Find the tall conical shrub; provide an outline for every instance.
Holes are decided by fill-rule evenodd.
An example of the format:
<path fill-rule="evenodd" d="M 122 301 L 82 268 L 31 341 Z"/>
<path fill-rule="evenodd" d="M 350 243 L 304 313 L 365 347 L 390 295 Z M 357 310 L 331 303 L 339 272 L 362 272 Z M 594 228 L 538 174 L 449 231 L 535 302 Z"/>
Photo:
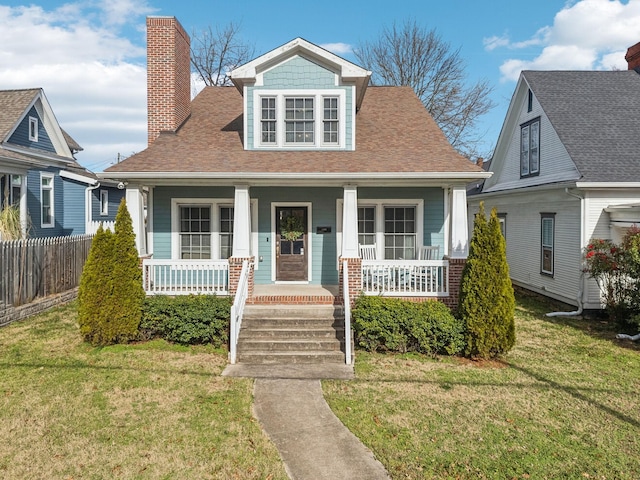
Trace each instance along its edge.
<path fill-rule="evenodd" d="M 514 320 L 515 302 L 506 259 L 506 244 L 501 232 L 497 212 L 493 208 L 489 224 L 487 221 L 482 201 L 479 210 L 475 217 L 468 258 L 462 275 L 459 300 L 458 313 L 466 325 L 466 354 L 473 357 L 492 358 L 510 350 L 515 343 L 515 331 Z"/>
<path fill-rule="evenodd" d="M 139 265 L 139 258 L 135 242 L 135 234 L 133 230 L 132 222 L 124 197 L 118 209 L 115 223 L 114 246 L 115 257 L 113 267 L 114 285 L 112 297 L 113 305 L 111 324 L 112 328 L 110 334 L 114 341 L 124 342 L 137 338 L 138 328 L 140 322 L 145 294 L 142 283 L 142 272 Z"/>
<path fill-rule="evenodd" d="M 78 320 L 81 334 L 84 339 L 95 345 L 105 344 L 104 327 L 110 317 L 113 305 L 112 300 L 112 294 L 114 283 L 112 274 L 114 254 L 114 242 L 112 231 L 104 230 L 101 224 L 93 239 L 91 248 L 83 269 L 80 281 L 78 297 Z"/>

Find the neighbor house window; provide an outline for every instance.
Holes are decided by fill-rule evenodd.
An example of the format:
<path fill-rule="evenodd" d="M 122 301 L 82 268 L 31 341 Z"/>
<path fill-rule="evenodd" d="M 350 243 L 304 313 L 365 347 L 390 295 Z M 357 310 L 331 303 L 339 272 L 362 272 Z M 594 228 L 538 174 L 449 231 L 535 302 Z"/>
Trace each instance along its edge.
<path fill-rule="evenodd" d="M 540 153 L 539 149 L 540 141 L 540 119 L 538 118 L 529 122 L 521 126 L 521 177 L 531 176 L 539 174 L 539 169 Z"/>
<path fill-rule="evenodd" d="M 37 142 L 38 140 L 38 119 L 35 117 L 29 117 L 29 141 Z"/>
<path fill-rule="evenodd" d="M 233 236 L 233 228 L 234 208 L 229 206 L 221 206 L 220 211 L 220 259 L 227 259 L 232 256 Z"/>
<path fill-rule="evenodd" d="M 551 213 L 543 213 L 541 216 L 541 271 L 543 274 L 554 275 L 554 240 L 555 234 L 554 230 L 555 224 L 555 214 Z"/>
<path fill-rule="evenodd" d="M 416 212 L 415 207 L 385 207 L 384 232 L 385 245 L 384 245 L 385 259 L 411 259 L 415 257 L 416 241 Z"/>
<path fill-rule="evenodd" d="M 506 241 L 506 224 L 507 214 L 505 213 L 498 213 L 497 215 L 500 227 L 501 232 Z"/>
<path fill-rule="evenodd" d="M 100 215 L 108 215 L 109 206 L 108 199 L 108 190 L 100 190 Z"/>
<path fill-rule="evenodd" d="M 527 112 L 531 112 L 533 108 L 533 95 L 531 90 L 528 90 L 528 97 L 527 108 Z"/>
<path fill-rule="evenodd" d="M 9 200 L 11 205 L 15 206 L 20 203 L 21 192 L 22 180 L 22 176 L 18 175 L 11 175 L 11 183 L 10 198 Z"/>
<path fill-rule="evenodd" d="M 261 135 L 262 143 L 267 144 L 276 144 L 276 97 L 263 97 L 261 100 Z"/>
<path fill-rule="evenodd" d="M 286 143 L 305 143 L 314 144 L 314 129 L 315 125 L 314 116 L 314 98 L 285 98 L 285 139 Z"/>
<path fill-rule="evenodd" d="M 41 176 L 41 186 L 40 190 L 41 208 L 41 227 L 54 227 L 54 179 L 53 175 L 43 173 Z"/>
<path fill-rule="evenodd" d="M 180 259 L 211 259 L 211 206 L 180 206 Z"/>
<path fill-rule="evenodd" d="M 358 207 L 358 240 L 361 245 L 372 245 L 376 243 L 375 217 L 376 213 L 375 207 L 371 206 L 364 207 Z"/>

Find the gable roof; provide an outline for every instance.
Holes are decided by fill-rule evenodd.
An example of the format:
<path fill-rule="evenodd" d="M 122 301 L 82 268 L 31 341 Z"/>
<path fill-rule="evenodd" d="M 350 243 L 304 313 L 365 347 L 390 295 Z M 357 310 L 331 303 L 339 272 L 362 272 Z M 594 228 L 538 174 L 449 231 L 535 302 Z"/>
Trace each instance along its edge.
<path fill-rule="evenodd" d="M 533 92 L 581 175 L 580 182 L 623 182 L 640 179 L 640 151 L 637 144 L 640 134 L 640 74 L 632 70 L 622 71 L 523 71 L 522 76 Z"/>
<path fill-rule="evenodd" d="M 0 147 L 1 155 L 8 160 L 16 161 L 35 166 L 46 166 L 49 162 L 76 163 L 72 153 L 82 150 L 78 143 L 59 126 L 42 88 L 32 88 L 29 89 L 0 90 Z M 37 105 L 42 124 L 44 125 L 57 153 L 45 152 L 37 148 L 13 145 L 9 143 L 9 139 L 31 108 Z"/>
<path fill-rule="evenodd" d="M 233 83 L 242 94 L 244 84 L 254 84 L 257 75 L 285 60 L 289 59 L 295 55 L 301 55 L 311 60 L 326 66 L 338 74 L 343 81 L 355 83 L 356 89 L 356 107 L 360 108 L 367 87 L 372 73 L 361 67 L 348 61 L 337 55 L 302 38 L 298 37 L 283 45 L 272 50 L 249 62 L 234 69 L 230 75 Z"/>
<path fill-rule="evenodd" d="M 146 178 L 164 179 L 191 178 L 261 179 L 270 178 L 307 178 L 317 180 L 324 178 L 406 178 L 457 179 L 464 181 L 490 176 L 455 151 L 410 87 L 369 87 L 356 121 L 356 151 L 316 150 L 245 150 L 243 146 L 243 101 L 238 91 L 232 87 L 207 87 L 192 101 L 192 114 L 177 132 L 164 132 L 145 150 L 109 168 L 100 176 L 117 179 Z"/>

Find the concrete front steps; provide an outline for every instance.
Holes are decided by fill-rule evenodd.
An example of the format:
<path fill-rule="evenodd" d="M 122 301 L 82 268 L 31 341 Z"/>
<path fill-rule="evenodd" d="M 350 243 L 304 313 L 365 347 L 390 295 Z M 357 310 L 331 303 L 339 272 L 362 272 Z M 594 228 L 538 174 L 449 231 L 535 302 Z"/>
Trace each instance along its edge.
<path fill-rule="evenodd" d="M 345 363 L 344 342 L 344 318 L 341 307 L 330 305 L 249 305 L 245 307 L 243 321 L 238 342 L 237 359 L 238 363 L 253 364 L 304 364 Z"/>

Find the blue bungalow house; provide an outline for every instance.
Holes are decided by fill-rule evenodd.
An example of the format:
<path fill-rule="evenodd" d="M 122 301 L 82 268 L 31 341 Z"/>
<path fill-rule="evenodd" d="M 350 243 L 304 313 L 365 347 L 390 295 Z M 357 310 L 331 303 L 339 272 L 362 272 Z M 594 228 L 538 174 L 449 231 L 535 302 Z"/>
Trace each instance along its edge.
<path fill-rule="evenodd" d="M 370 72 L 303 39 L 295 39 L 231 71 L 232 87 L 206 87 L 191 101 L 190 92 L 189 38 L 175 17 L 151 17 L 147 19 L 148 63 L 148 148 L 97 175 L 127 185 L 127 201 L 137 233 L 138 249 L 144 259 L 145 287 L 149 294 L 213 293 L 234 295 L 245 277 L 247 303 L 311 303 L 330 297 L 330 303 L 342 303 L 347 284 L 351 295 L 358 293 L 439 299 L 452 306 L 457 304 L 458 281 L 468 253 L 466 185 L 489 175 L 454 150 L 410 87 L 370 87 Z M 146 222 L 142 207 L 143 190 L 147 195 Z M 333 295 L 315 296 L 321 287 Z"/>
<path fill-rule="evenodd" d="M 118 205 L 124 194 L 113 182 L 100 182 L 96 176 L 78 164 L 74 155 L 83 149 L 59 126 L 43 90 L 37 89 L 0 90 L 0 208 L 10 205 L 19 205 L 23 236 L 38 238 L 94 233 L 96 221 L 113 222 Z"/>

